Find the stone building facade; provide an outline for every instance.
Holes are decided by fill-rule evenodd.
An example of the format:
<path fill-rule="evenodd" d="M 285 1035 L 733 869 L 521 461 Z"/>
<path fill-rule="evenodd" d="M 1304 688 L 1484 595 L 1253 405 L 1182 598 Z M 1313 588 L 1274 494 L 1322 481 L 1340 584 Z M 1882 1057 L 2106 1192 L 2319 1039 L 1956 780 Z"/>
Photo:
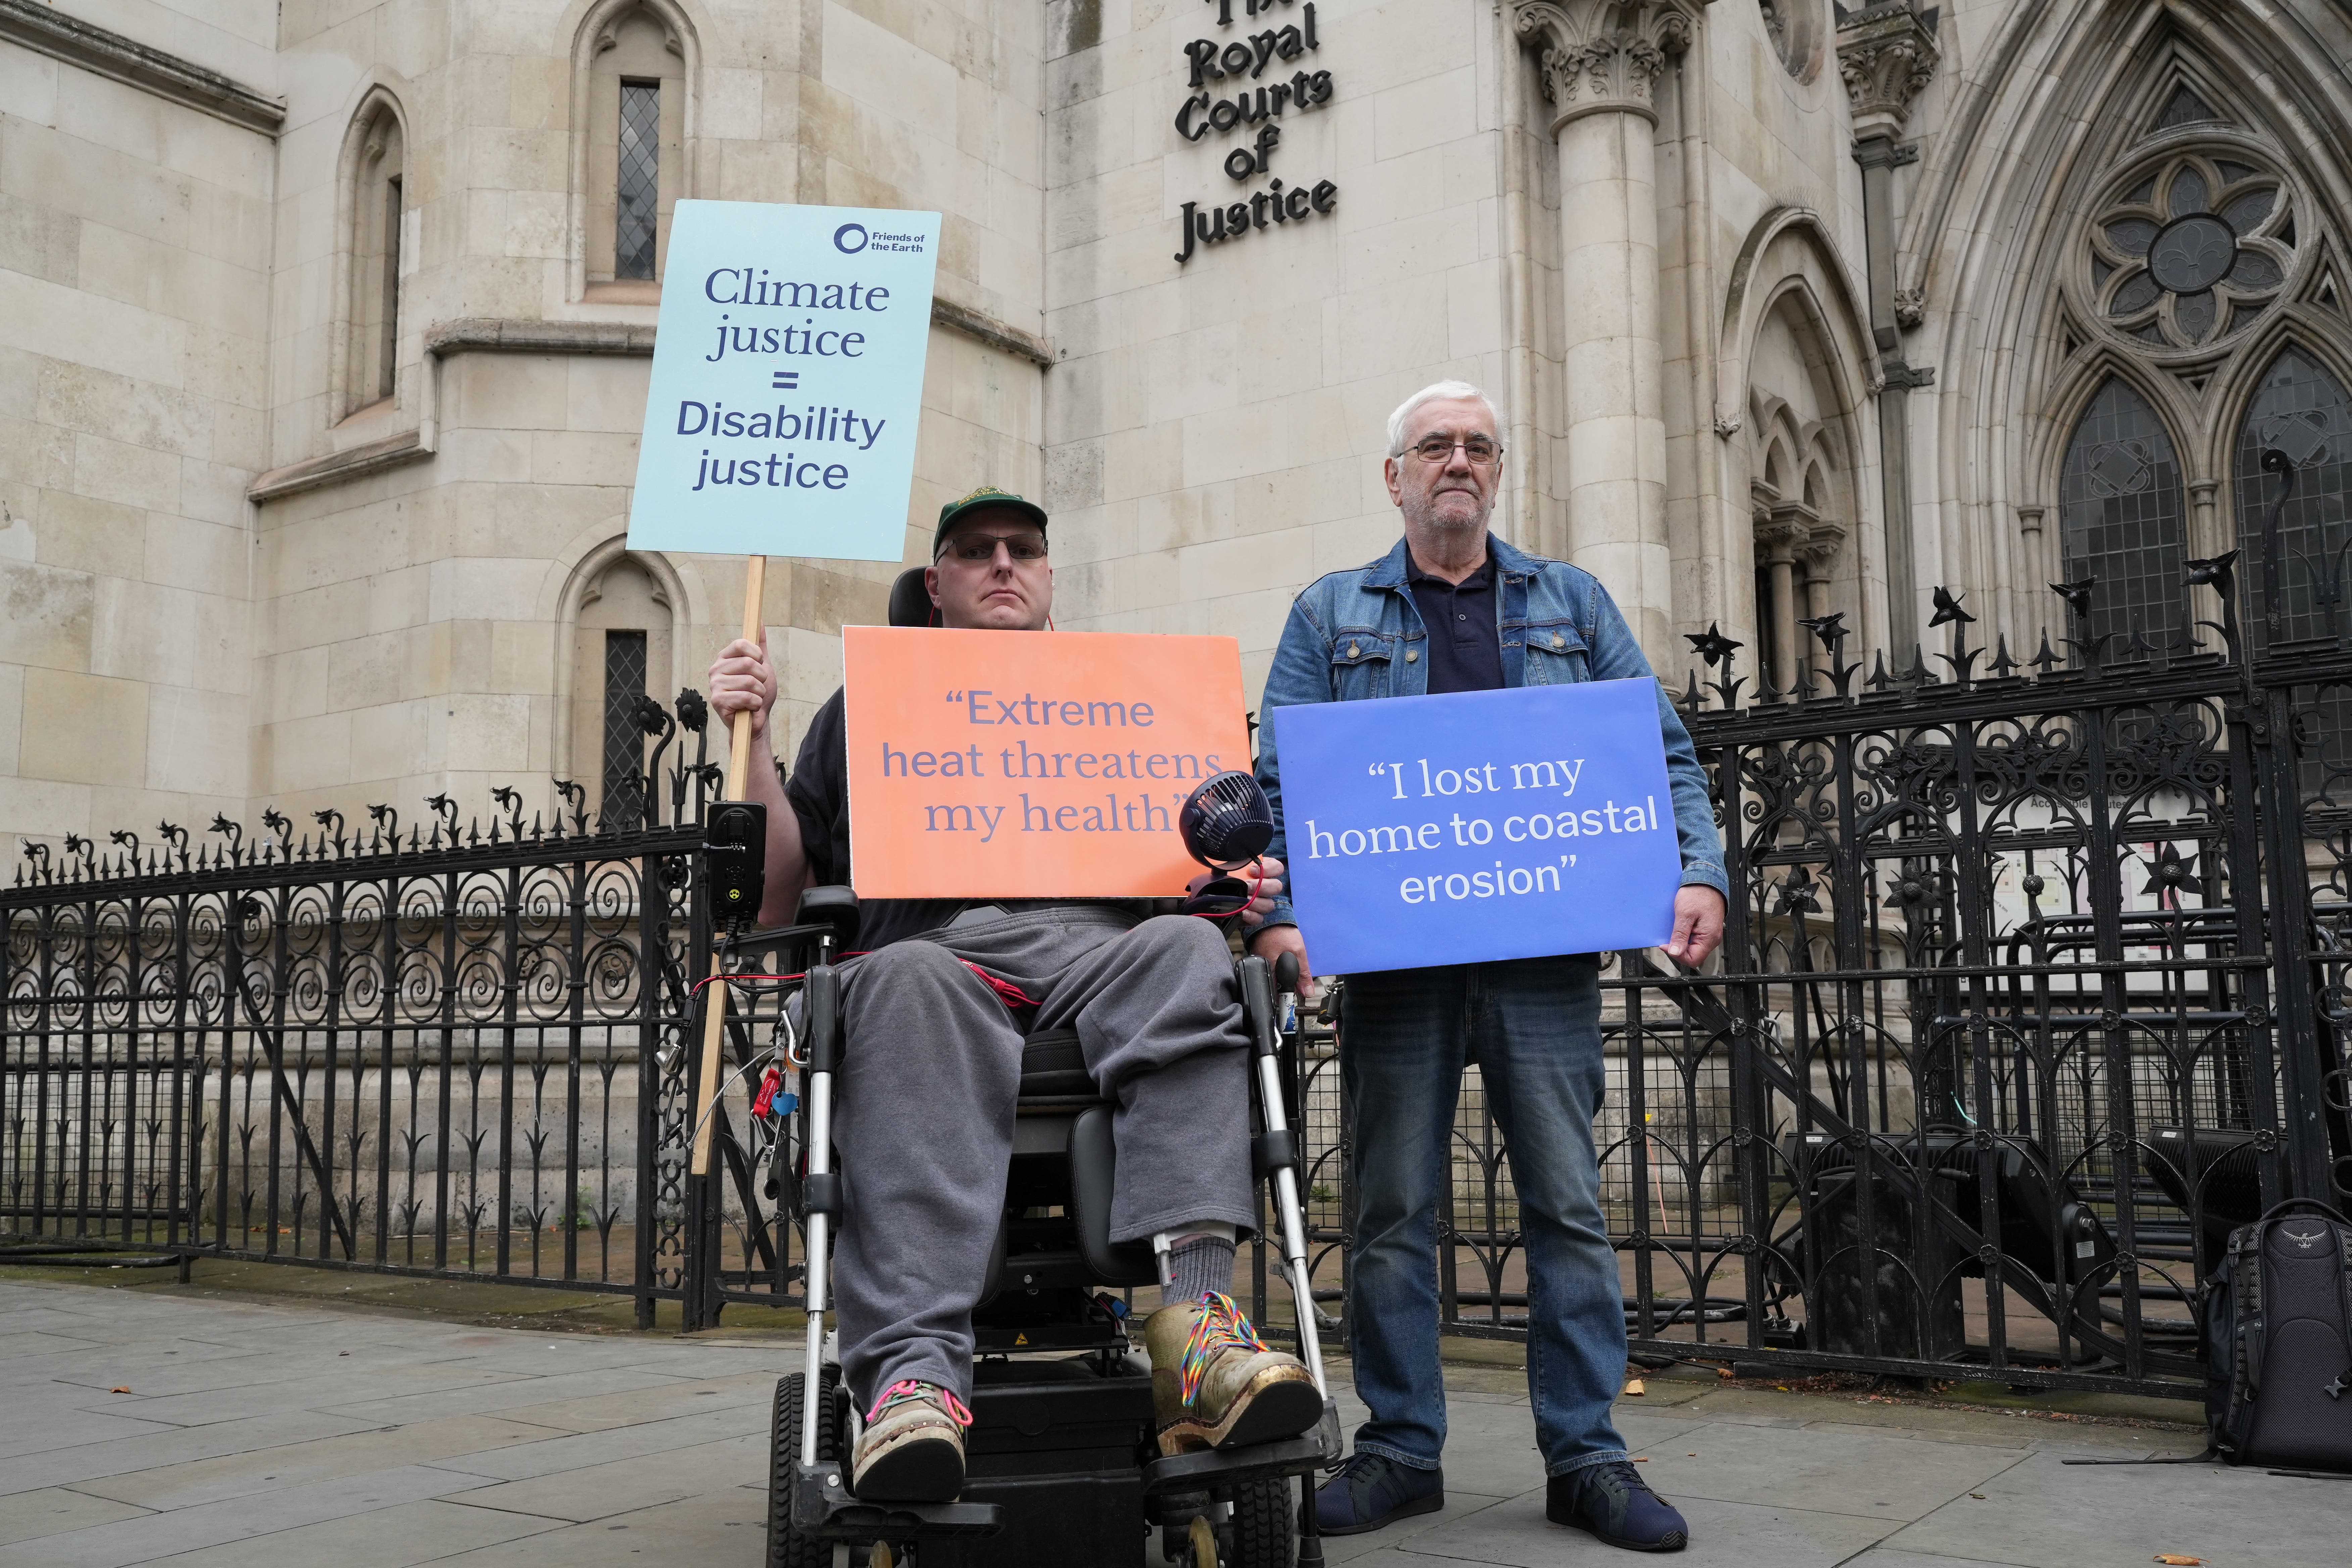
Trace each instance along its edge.
<path fill-rule="evenodd" d="M 1431 379 L 1465 376 L 1495 392 L 1507 425 L 1503 533 L 1599 573 L 1665 673 L 1710 625 L 1746 644 L 1745 668 L 1785 687 L 1814 645 L 1801 623 L 1838 615 L 1862 647 L 1908 647 L 1945 584 L 2022 655 L 2059 608 L 2042 584 L 2091 578 L 2094 629 L 2157 635 L 2179 623 L 2180 563 L 2231 549 L 2263 501 L 2263 450 L 2300 465 L 2287 531 L 2315 560 L 2340 545 L 2352 460 L 2344 221 L 2352 212 L 2352 19 L 2328 0 L 0 0 L 0 854 L 29 840 L 397 803 L 512 785 L 542 808 L 562 776 L 602 797 L 635 757 L 629 700 L 698 683 L 741 602 L 740 561 L 630 554 L 624 535 L 672 205 L 682 196 L 936 208 L 945 221 L 908 560 L 941 500 L 982 482 L 1043 496 L 1053 513 L 1061 626 L 1234 635 L 1254 690 L 1296 590 L 1387 547 L 1396 526 L 1379 479 L 1386 411 Z M 838 679 L 841 625 L 881 619 L 889 566 L 775 561 L 764 606 L 795 730 Z"/>

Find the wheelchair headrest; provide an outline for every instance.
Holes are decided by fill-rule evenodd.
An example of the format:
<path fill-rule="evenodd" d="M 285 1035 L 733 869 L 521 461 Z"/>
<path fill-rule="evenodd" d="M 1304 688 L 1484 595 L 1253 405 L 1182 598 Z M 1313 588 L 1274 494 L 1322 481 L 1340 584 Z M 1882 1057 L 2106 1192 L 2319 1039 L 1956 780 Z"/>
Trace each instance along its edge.
<path fill-rule="evenodd" d="M 924 583 L 924 567 L 914 567 L 903 572 L 894 582 L 888 600 L 888 625 L 892 626 L 927 626 L 933 625 L 934 608 Z"/>

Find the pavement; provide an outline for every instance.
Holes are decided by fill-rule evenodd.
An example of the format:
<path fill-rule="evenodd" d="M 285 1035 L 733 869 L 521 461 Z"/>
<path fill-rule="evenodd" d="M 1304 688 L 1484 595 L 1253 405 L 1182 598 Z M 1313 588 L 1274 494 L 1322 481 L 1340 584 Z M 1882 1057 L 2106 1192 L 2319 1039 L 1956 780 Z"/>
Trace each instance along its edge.
<path fill-rule="evenodd" d="M 792 1358 L 782 1331 L 693 1336 L 492 1328 L 412 1311 L 19 1277 L 0 1281 L 0 1568 L 98 1568 L 164 1562 L 184 1568 L 399 1568 L 428 1563 L 507 1568 L 614 1568 L 655 1563 L 753 1568 L 761 1561 L 766 1426 L 774 1376 Z M 2336 1568 L 2346 1561 L 2347 1485 L 2209 1467 L 2066 1468 L 2063 1458 L 2197 1452 L 2202 1442 L 2171 1405 L 2139 1421 L 1845 1392 L 1820 1394 L 1666 1374 L 1620 1404 L 1616 1419 L 1654 1488 L 1683 1509 L 1695 1532 L 1685 1568 L 1959 1568 L 1963 1564 L 2137 1568 L 2168 1553 L 2222 1568 Z M 1591 1568 L 1634 1560 L 1547 1521 L 1522 1372 L 1506 1364 L 1451 1365 L 1446 1509 L 1373 1534 L 1327 1542 L 1331 1561 L 1400 1568 L 1481 1563 Z"/>

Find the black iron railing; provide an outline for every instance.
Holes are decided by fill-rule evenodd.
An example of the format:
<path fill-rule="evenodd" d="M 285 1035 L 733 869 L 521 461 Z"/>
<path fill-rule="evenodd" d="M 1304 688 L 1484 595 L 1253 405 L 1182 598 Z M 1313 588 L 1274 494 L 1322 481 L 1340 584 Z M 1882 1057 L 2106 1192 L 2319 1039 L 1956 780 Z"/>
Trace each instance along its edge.
<path fill-rule="evenodd" d="M 1836 616 L 1810 624 L 1821 658 L 1788 693 L 1748 688 L 1734 643 L 1709 633 L 1683 701 L 1716 790 L 1734 892 L 1724 958 L 1705 974 L 1668 973 L 1654 953 L 1607 957 L 1602 1192 L 1620 1251 L 1628 1327 L 1640 1353 L 2148 1391 L 2196 1373 L 2198 1287 L 2227 1227 L 2286 1194 L 2345 1201 L 2352 1170 L 2343 1026 L 2352 919 L 2352 640 L 2241 646 L 2228 560 L 2191 567 L 2203 643 L 2075 638 L 2025 663 L 1969 645 L 1967 612 L 1947 598 L 1948 652 L 1859 680 Z M 798 1239 L 764 1189 L 766 1129 L 747 1114 L 778 1029 L 772 994 L 734 1012 L 712 1174 L 688 1177 L 698 984 L 710 971 L 698 827 L 715 782 L 694 697 L 641 711 L 655 753 L 623 821 L 591 822 L 571 784 L 562 821 L 525 820 L 510 790 L 495 822 L 467 826 L 441 796 L 415 824 L 377 806 L 364 833 L 323 812 L 307 836 L 272 811 L 257 840 L 222 821 L 209 834 L 29 845 L 16 887 L 0 897 L 6 1005 L 0 1047 L 0 1229 L 47 1240 L 618 1291 L 709 1324 L 728 1301 L 796 1302 Z M 1446 1319 L 1455 1332 L 1524 1333 L 1523 1218 L 1475 1069 L 1466 1077 L 1438 1258 Z M 1297 1068 L 1306 1194 L 1326 1306 L 1344 1312 L 1349 1122 L 1336 1068 L 1346 1031 L 1343 991 L 1335 1031 L 1309 1022 Z"/>
<path fill-rule="evenodd" d="M 1810 624 L 1822 658 L 1790 692 L 1748 689 L 1727 637 L 1692 637 L 1712 678 L 1690 679 L 1683 705 L 1714 784 L 1734 892 L 1720 973 L 1667 975 L 1643 953 L 1613 954 L 1604 982 L 1611 1088 L 1602 1129 L 1604 1184 L 1638 1352 L 2150 1391 L 2199 1372 L 2198 1292 L 2228 1229 L 2285 1195 L 2352 1198 L 2352 1134 L 2343 1031 L 2352 822 L 2352 632 L 2245 656 L 2227 559 L 2192 563 L 2185 595 L 2207 588 L 2203 643 L 2069 639 L 2070 658 L 1969 647 L 1968 612 L 1938 593 L 1949 652 L 1857 683 L 1838 616 Z M 1524 1332 L 1523 1230 L 1494 1127 L 1466 1084 L 1440 1274 L 1457 1332 Z"/>
<path fill-rule="evenodd" d="M 378 805 L 363 832 L 324 811 L 307 835 L 273 809 L 256 841 L 223 819 L 201 841 L 166 823 L 152 846 L 123 831 L 104 852 L 88 840 L 29 844 L 16 889 L 0 897 L 5 947 L 5 1045 L 0 1045 L 0 1229 L 36 1237 L 631 1293 L 647 1322 L 655 1298 L 683 1291 L 686 1195 L 681 1162 L 664 1154 L 684 1120 L 682 1041 L 695 963 L 707 961 L 693 904 L 699 814 L 710 786 L 698 697 L 679 706 L 696 731 L 697 761 L 662 765 L 677 721 L 651 703 L 641 710 L 664 791 L 632 790 L 626 817 L 591 823 L 579 786 L 558 781 L 564 814 L 525 822 L 514 791 L 496 792 L 503 817 L 461 827 L 454 802 L 436 795 L 421 824 Z"/>

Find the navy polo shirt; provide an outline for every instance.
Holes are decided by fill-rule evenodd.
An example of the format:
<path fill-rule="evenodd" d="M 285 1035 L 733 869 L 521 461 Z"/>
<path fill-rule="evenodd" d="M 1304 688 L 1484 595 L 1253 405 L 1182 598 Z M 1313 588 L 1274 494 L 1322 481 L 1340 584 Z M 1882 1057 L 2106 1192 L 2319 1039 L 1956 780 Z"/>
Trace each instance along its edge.
<path fill-rule="evenodd" d="M 1413 598 L 1427 632 L 1428 694 L 1498 689 L 1504 687 L 1498 622 L 1495 595 L 1493 557 L 1490 552 L 1478 568 L 1457 585 L 1423 571 L 1415 561 L 1411 563 L 1408 580 Z"/>

